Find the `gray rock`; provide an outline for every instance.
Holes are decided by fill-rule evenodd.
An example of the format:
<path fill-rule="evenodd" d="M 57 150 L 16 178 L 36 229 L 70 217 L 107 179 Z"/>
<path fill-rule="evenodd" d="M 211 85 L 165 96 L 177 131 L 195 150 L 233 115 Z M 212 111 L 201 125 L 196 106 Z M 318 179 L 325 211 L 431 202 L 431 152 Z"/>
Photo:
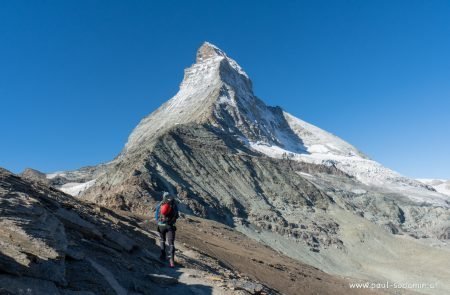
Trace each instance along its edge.
<path fill-rule="evenodd" d="M 88 259 L 89 263 L 96 269 L 98 273 L 102 275 L 104 279 L 108 282 L 109 286 L 114 290 L 117 295 L 125 295 L 128 293 L 126 289 L 118 282 L 114 275 L 109 269 L 102 265 L 91 259 Z"/>
<path fill-rule="evenodd" d="M 100 232 L 95 225 L 81 218 L 77 213 L 67 210 L 63 208 L 59 208 L 55 213 L 60 219 L 64 224 L 66 226 L 74 229 L 89 237 L 100 239 L 104 235 Z"/>
<path fill-rule="evenodd" d="M 441 239 L 445 240 L 449 240 L 450 238 L 450 227 L 448 227 L 444 229 L 442 234 L 438 237 Z"/>
<path fill-rule="evenodd" d="M 393 234 L 398 234 L 400 231 L 398 227 L 391 222 L 387 222 L 389 223 L 385 224 L 385 228 L 390 232 Z"/>
<path fill-rule="evenodd" d="M 49 184 L 49 180 L 46 178 L 46 174 L 39 171 L 31 168 L 26 168 L 21 174 L 22 177 L 33 181 L 38 181 Z"/>
<path fill-rule="evenodd" d="M 40 201 L 33 196 L 22 192 L 5 192 L 0 194 L 0 271 L 12 274 L 28 275 L 32 277 L 45 279 L 62 284 L 64 284 L 64 258 L 67 245 L 66 236 L 64 227 L 54 215 L 46 209 Z"/>
<path fill-rule="evenodd" d="M 228 283 L 228 287 L 233 289 L 236 290 L 243 290 L 251 294 L 257 294 L 261 293 L 265 289 L 263 285 L 261 284 L 248 281 L 244 280 L 233 280 Z"/>
<path fill-rule="evenodd" d="M 133 248 L 137 246 L 135 242 L 127 236 L 116 231 L 106 231 L 105 230 L 104 235 L 105 238 L 119 246 L 120 248 L 119 250 L 131 251 Z"/>

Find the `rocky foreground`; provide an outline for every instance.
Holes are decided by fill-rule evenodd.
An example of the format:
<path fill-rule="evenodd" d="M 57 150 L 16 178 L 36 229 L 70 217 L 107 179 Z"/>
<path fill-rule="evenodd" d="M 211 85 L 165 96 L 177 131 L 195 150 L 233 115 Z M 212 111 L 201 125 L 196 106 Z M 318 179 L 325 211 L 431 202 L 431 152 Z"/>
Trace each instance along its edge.
<path fill-rule="evenodd" d="M 42 183 L 26 180 L 0 168 L 0 294 L 121 294 L 314 294 L 362 294 L 360 290 L 351 290 L 344 279 L 330 276 L 314 268 L 292 260 L 252 240 L 222 224 L 193 217 L 184 216 L 179 223 L 177 246 L 177 268 L 169 269 L 166 263 L 158 259 L 159 250 L 156 244 L 156 235 L 152 221 L 145 217 L 108 209 L 78 200 Z"/>

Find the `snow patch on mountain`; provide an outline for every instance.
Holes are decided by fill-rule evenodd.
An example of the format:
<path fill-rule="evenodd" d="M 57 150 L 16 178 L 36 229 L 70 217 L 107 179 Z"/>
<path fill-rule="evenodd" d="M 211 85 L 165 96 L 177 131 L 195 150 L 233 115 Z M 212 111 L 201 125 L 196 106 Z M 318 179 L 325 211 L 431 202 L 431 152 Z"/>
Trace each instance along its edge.
<path fill-rule="evenodd" d="M 444 195 L 446 191 L 443 184 L 440 188 L 437 193 L 432 191 L 428 186 L 418 181 L 405 177 L 398 173 L 370 159 L 350 144 L 335 136 L 313 125 L 303 121 L 285 112 L 284 115 L 290 127 L 299 138 L 303 145 L 306 149 L 307 153 L 297 153 L 280 145 L 246 139 L 242 140 L 249 145 L 252 149 L 274 158 L 284 158 L 292 160 L 328 166 L 333 166 L 366 185 L 378 187 L 405 195 L 415 202 L 421 203 L 425 202 L 435 205 L 449 207 L 449 197 Z M 280 142 L 287 140 L 284 137 Z"/>
<path fill-rule="evenodd" d="M 96 179 L 93 179 L 93 180 L 82 183 L 72 182 L 74 183 L 67 183 L 59 187 L 60 190 L 68 194 L 73 196 L 77 196 L 81 193 L 86 190 L 94 184 L 95 184 Z"/>
<path fill-rule="evenodd" d="M 330 153 L 326 149 L 326 153 L 314 152 L 307 154 L 302 154 L 294 153 L 279 146 L 273 145 L 269 145 L 265 143 L 248 141 L 249 147 L 270 157 L 281 159 L 283 158 L 315 164 L 329 166 L 333 166 L 349 175 L 364 184 L 370 186 L 380 187 L 386 190 L 403 194 L 413 201 L 419 203 L 426 203 L 446 207 L 450 206 L 448 194 L 447 196 L 444 191 L 433 192 L 427 186 L 416 181 L 405 177 L 394 171 L 385 167 L 376 161 L 355 156 L 343 156 Z M 325 148 L 318 150 L 321 151 L 325 150 Z"/>
<path fill-rule="evenodd" d="M 60 190 L 68 194 L 76 197 L 93 185 L 95 184 L 96 179 L 92 179 L 87 181 L 81 182 L 75 180 L 86 178 L 87 176 L 85 172 L 81 171 L 71 171 L 69 172 L 60 171 L 52 173 L 46 174 L 46 178 L 50 180 L 55 180 L 56 178 L 60 178 L 70 181 L 60 185 L 53 185 Z"/>
<path fill-rule="evenodd" d="M 301 139 L 308 152 L 312 154 L 324 154 L 337 155 L 367 159 L 367 156 L 348 143 L 336 136 L 315 126 L 295 117 L 287 112 L 283 112 L 284 115 L 290 127 Z"/>
<path fill-rule="evenodd" d="M 437 192 L 450 196 L 450 180 L 438 179 L 416 179 L 419 181 L 425 184 L 433 187 Z"/>
<path fill-rule="evenodd" d="M 49 173 L 44 174 L 46 178 L 51 185 L 64 192 L 73 196 L 79 196 L 83 192 L 95 184 L 96 180 L 105 173 L 109 166 L 114 164 L 115 160 L 109 162 L 95 166 L 89 166 L 83 167 L 77 170 L 64 171 L 60 171 Z"/>

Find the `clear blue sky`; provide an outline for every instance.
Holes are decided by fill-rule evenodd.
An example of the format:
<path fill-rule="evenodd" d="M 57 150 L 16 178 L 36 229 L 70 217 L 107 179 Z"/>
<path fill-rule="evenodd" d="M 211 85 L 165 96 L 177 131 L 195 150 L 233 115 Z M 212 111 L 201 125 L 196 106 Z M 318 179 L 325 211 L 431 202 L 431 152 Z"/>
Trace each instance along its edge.
<path fill-rule="evenodd" d="M 256 95 L 271 105 L 279 105 L 295 115 L 345 139 L 379 162 L 407 176 L 418 177 L 450 178 L 450 1 L 142 1 L 75 1 L 1 1 L 0 6 L 0 165 L 15 172 L 31 167 L 47 172 L 76 168 L 110 160 L 122 149 L 128 135 L 139 120 L 175 94 L 183 74 L 183 69 L 193 63 L 196 49 L 205 39 L 216 44 L 241 64 L 253 80 Z"/>

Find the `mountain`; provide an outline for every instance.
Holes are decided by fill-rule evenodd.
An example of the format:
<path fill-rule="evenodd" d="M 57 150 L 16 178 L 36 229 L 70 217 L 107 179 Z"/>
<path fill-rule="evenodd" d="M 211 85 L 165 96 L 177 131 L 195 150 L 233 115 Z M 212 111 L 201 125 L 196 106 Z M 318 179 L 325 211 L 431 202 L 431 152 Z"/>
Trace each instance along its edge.
<path fill-rule="evenodd" d="M 265 154 L 271 157 L 280 158 L 286 153 L 291 154 L 301 161 L 319 164 L 336 164 L 338 168 L 366 184 L 386 185 L 388 183 L 419 188 L 430 189 L 415 181 L 402 177 L 398 174 L 369 159 L 361 152 L 351 145 L 337 137 L 323 130 L 294 117 L 280 108 L 267 106 L 253 94 L 251 81 L 248 76 L 238 64 L 221 50 L 212 44 L 205 42 L 198 51 L 196 63 L 185 71 L 185 76 L 177 95 L 141 121 L 131 134 L 122 154 L 132 153 L 144 146 L 148 149 L 153 140 L 178 125 L 193 124 L 206 124 L 228 135 L 232 135 L 251 149 Z"/>
<path fill-rule="evenodd" d="M 450 180 L 438 179 L 416 179 L 419 181 L 434 188 L 437 192 L 450 196 Z"/>
<path fill-rule="evenodd" d="M 277 107 L 268 106 L 253 94 L 251 81 L 243 69 L 220 49 L 209 43 L 204 43 L 198 50 L 195 63 L 186 70 L 179 92 L 175 96 L 142 120 L 130 135 L 125 147 L 115 159 L 105 164 L 75 171 L 46 175 L 47 181 L 60 177 L 63 183 L 55 186 L 64 189 L 64 185 L 82 186 L 84 190 L 78 190 L 74 193 L 78 198 L 111 208 L 149 215 L 165 190 L 178 195 L 181 210 L 187 214 L 216 221 L 234 228 L 254 239 L 295 259 L 312 265 L 333 274 L 382 281 L 432 281 L 439 286 L 424 292 L 448 292 L 450 288 L 450 269 L 447 240 L 450 236 L 450 197 L 438 192 L 431 186 L 403 176 L 381 165 L 345 141 L 321 129 L 299 119 Z"/>

